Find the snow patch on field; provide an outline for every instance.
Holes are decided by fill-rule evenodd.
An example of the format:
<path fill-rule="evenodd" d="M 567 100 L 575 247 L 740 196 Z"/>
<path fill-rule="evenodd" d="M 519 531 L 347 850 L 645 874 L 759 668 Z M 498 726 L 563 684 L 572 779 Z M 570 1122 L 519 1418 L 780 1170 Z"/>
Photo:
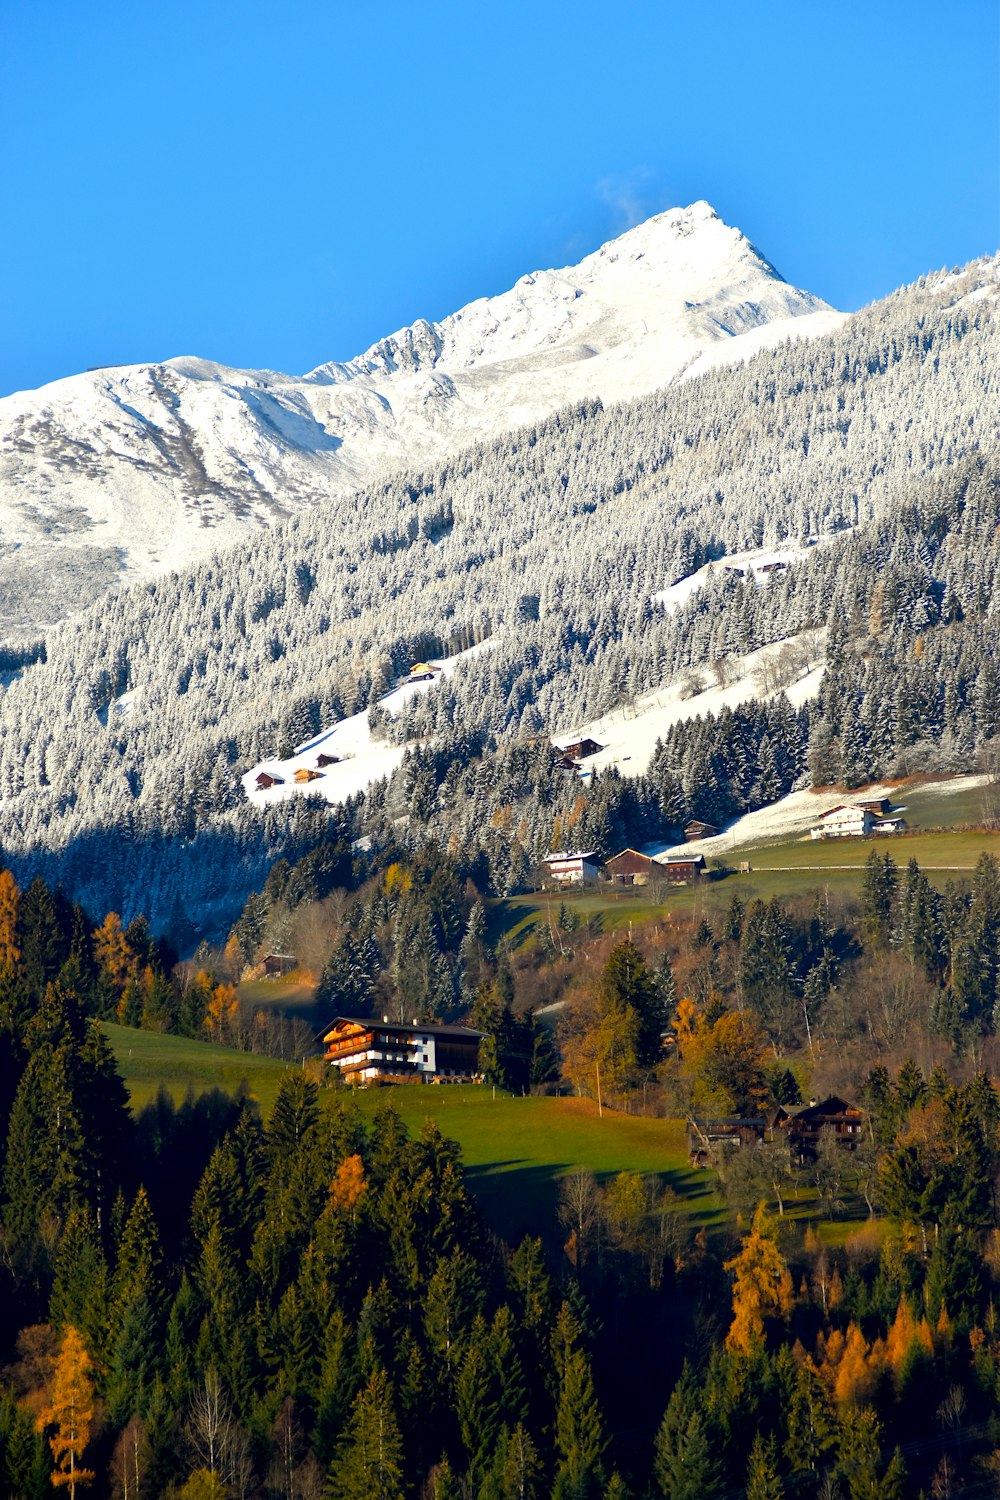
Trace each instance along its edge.
<path fill-rule="evenodd" d="M 751 699 L 773 696 L 776 689 L 766 690 L 762 684 L 788 647 L 797 647 L 803 652 L 803 669 L 798 677 L 783 689 L 795 708 L 817 696 L 824 669 L 823 656 L 824 632 L 812 632 L 766 646 L 728 664 L 731 680 L 721 685 L 715 683 L 691 694 L 689 673 L 623 707 L 556 737 L 554 742 L 559 748 L 589 736 L 603 746 L 602 750 L 584 762 L 583 775 L 615 765 L 625 776 L 640 775 L 647 770 L 658 742 L 674 724 L 704 714 L 717 714 L 725 707 L 733 708 Z M 708 681 L 708 670 L 701 671 L 702 681 Z"/>
<path fill-rule="evenodd" d="M 906 812 L 906 789 L 897 784 L 877 783 L 850 791 L 834 788 L 808 789 L 793 792 L 773 804 L 740 817 L 718 836 L 697 841 L 696 849 L 707 857 L 729 855 L 737 848 L 745 849 L 768 843 L 809 837 L 809 831 L 823 814 L 840 805 L 850 805 L 859 801 L 885 798 L 902 813 Z M 960 790 L 973 790 L 989 784 L 990 775 L 978 774 L 919 783 L 920 794 L 950 795 Z M 665 845 L 657 852 L 690 851 L 693 845 Z M 847 838 L 844 842 L 848 848 L 859 841 Z"/>
<path fill-rule="evenodd" d="M 338 805 L 394 772 L 402 762 L 406 747 L 371 736 L 367 709 L 336 723 L 301 745 L 286 759 L 270 758 L 258 764 L 240 778 L 244 791 L 250 802 L 263 807 L 299 796 L 320 797 L 331 805 Z M 432 690 L 443 679 L 451 676 L 459 663 L 491 647 L 489 639 L 449 658 L 429 660 L 427 664 L 435 670 L 433 678 L 422 681 L 403 681 L 380 700 L 379 706 L 394 719 L 411 700 Z M 315 780 L 298 783 L 294 779 L 297 770 L 317 770 L 317 757 L 322 754 L 339 757 L 337 763 L 321 768 Z M 281 784 L 262 790 L 255 785 L 261 772 L 281 779 Z"/>
<path fill-rule="evenodd" d="M 726 555 L 707 564 L 693 573 L 651 596 L 652 601 L 672 610 L 678 608 L 696 593 L 712 578 L 729 569 L 752 577 L 758 586 L 764 586 L 774 574 L 808 557 L 813 549 L 849 534 L 846 529 L 809 538 L 804 544 L 791 544 L 782 548 L 753 550 Z"/>

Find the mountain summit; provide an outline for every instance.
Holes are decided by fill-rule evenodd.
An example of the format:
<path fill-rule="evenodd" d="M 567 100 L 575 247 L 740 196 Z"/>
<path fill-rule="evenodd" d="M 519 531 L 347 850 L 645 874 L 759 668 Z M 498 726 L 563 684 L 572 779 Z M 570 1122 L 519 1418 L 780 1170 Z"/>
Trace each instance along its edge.
<path fill-rule="evenodd" d="M 350 361 L 325 364 L 304 376 L 231 368 L 195 357 L 92 371 L 0 400 L 0 521 L 6 546 L 0 554 L 0 632 L 34 629 L 91 600 L 124 576 L 145 577 L 182 564 L 244 534 L 248 524 L 271 522 L 392 469 L 423 464 L 583 399 L 624 400 L 788 337 L 823 334 L 842 319 L 825 302 L 787 283 L 739 231 L 725 224 L 706 202 L 656 215 L 570 267 L 531 273 L 499 296 L 479 299 L 436 324 L 420 319 Z"/>

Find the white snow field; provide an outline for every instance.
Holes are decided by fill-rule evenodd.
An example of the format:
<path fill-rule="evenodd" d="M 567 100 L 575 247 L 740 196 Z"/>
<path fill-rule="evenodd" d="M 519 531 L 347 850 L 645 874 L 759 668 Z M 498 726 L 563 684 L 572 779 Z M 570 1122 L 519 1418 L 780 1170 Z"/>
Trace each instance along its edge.
<path fill-rule="evenodd" d="M 319 796 L 332 805 L 340 804 L 393 772 L 403 760 L 405 747 L 371 736 L 367 709 L 338 722 L 297 747 L 293 755 L 284 760 L 273 758 L 264 760 L 242 776 L 241 783 L 249 800 L 259 806 L 300 796 Z M 380 700 L 379 706 L 394 718 L 409 700 L 434 689 L 442 679 L 451 675 L 460 661 L 472 658 L 490 647 L 490 641 L 484 641 L 457 655 L 442 659 L 431 659 L 426 664 L 434 670 L 432 679 L 402 682 Z M 261 772 L 280 779 L 281 784 L 265 789 L 257 788 L 256 781 Z M 317 779 L 305 782 L 294 781 L 296 771 L 319 769 Z M 336 764 L 317 768 L 317 758 L 322 755 L 339 757 Z"/>
<path fill-rule="evenodd" d="M 421 319 L 350 361 L 324 364 L 305 376 L 233 368 L 197 357 L 94 370 L 0 400 L 0 529 L 27 568 L 47 569 L 75 558 L 74 586 L 37 600 L 35 626 L 96 597 L 120 577 L 145 577 L 177 567 L 243 535 L 249 525 L 272 522 L 402 466 L 425 464 L 588 397 L 611 402 L 642 396 L 706 365 L 748 357 L 766 342 L 829 332 L 845 319 L 823 301 L 785 282 L 747 239 L 703 202 L 652 217 L 572 267 L 531 273 L 502 295 L 478 300 L 436 324 Z"/>
<path fill-rule="evenodd" d="M 673 724 L 704 714 L 718 714 L 723 707 L 732 708 L 751 699 L 771 696 L 771 692 L 762 689 L 762 676 L 788 646 L 799 646 L 808 658 L 808 668 L 783 690 L 796 708 L 817 695 L 822 677 L 824 632 L 813 632 L 761 648 L 729 664 L 732 679 L 723 685 L 710 682 L 711 672 L 706 666 L 695 671 L 705 685 L 702 691 L 691 693 L 689 673 L 623 707 L 617 708 L 600 718 L 556 736 L 554 742 L 559 748 L 589 737 L 603 746 L 601 751 L 582 762 L 582 774 L 615 766 L 626 776 L 640 775 L 647 770 L 657 743 Z"/>
<path fill-rule="evenodd" d="M 837 806 L 865 799 L 888 798 L 905 817 L 906 790 L 897 783 L 876 783 L 849 791 L 835 788 L 807 789 L 792 792 L 776 802 L 739 818 L 718 836 L 699 840 L 694 844 L 652 846 L 644 852 L 662 854 L 696 850 L 707 858 L 731 855 L 735 849 L 748 850 L 763 844 L 796 839 L 809 839 L 809 831 L 823 813 Z M 984 774 L 945 777 L 940 782 L 920 781 L 920 793 L 946 796 L 961 790 L 977 789 L 988 784 L 992 778 Z M 892 840 L 888 839 L 885 844 L 890 853 Z M 847 846 L 856 841 L 844 840 Z"/>
<path fill-rule="evenodd" d="M 806 558 L 813 548 L 849 534 L 844 530 L 809 538 L 805 544 L 789 544 L 779 549 L 760 549 L 725 555 L 704 565 L 698 570 L 651 596 L 653 601 L 673 610 L 685 603 L 712 578 L 729 569 L 751 576 L 758 586 L 765 586 L 776 569 L 783 569 Z"/>

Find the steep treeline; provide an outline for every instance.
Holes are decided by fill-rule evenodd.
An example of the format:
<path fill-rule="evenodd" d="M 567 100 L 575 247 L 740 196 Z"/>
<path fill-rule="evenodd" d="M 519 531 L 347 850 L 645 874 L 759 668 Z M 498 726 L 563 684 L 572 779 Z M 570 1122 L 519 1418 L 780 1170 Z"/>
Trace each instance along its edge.
<path fill-rule="evenodd" d="M 845 615 L 870 584 L 846 574 L 894 563 L 868 613 L 887 630 L 903 610 L 916 629 L 953 615 L 952 591 L 966 612 L 985 607 L 984 571 L 937 556 L 932 542 L 907 553 L 897 515 L 955 503 L 959 488 L 986 493 L 982 521 L 995 505 L 993 412 L 1000 383 L 992 292 L 996 265 L 981 261 L 960 274 L 929 278 L 860 314 L 837 333 L 812 343 L 794 342 L 623 407 L 589 405 L 460 456 L 432 472 L 389 480 L 179 575 L 125 591 L 53 630 L 44 659 L 15 674 L 0 703 L 0 775 L 6 856 L 31 874 L 57 852 L 66 886 L 95 908 L 146 909 L 157 927 L 182 921 L 184 906 L 202 927 L 218 927 L 280 853 L 305 851 L 313 816 L 303 805 L 261 813 L 244 802 L 237 777 L 249 764 L 342 715 L 369 706 L 414 658 L 493 642 L 404 715 L 395 732 L 408 737 L 453 736 L 489 749 L 583 722 L 693 664 L 736 653 L 828 619 L 832 599 Z M 858 536 L 813 549 L 808 561 L 760 591 L 738 580 L 719 581 L 674 613 L 652 602 L 656 591 L 725 551 L 855 527 Z M 514 852 L 514 862 L 539 854 L 536 817 Z"/>

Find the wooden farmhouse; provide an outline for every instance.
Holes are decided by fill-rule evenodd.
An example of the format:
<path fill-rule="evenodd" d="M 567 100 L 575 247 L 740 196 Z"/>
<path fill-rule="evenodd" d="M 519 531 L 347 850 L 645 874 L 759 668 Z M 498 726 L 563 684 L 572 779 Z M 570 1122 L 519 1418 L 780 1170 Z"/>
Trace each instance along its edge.
<path fill-rule="evenodd" d="M 298 784 L 305 784 L 317 779 L 321 779 L 321 773 L 317 770 L 301 767 L 294 772 L 294 781 Z"/>
<path fill-rule="evenodd" d="M 831 1131 L 840 1146 L 853 1151 L 863 1138 L 864 1112 L 838 1096 L 829 1096 L 821 1101 L 812 1101 L 807 1106 L 792 1110 L 779 1109 L 773 1123 L 775 1139 L 782 1133 L 786 1135 L 793 1149 L 800 1158 L 813 1158 L 822 1132 Z"/>
<path fill-rule="evenodd" d="M 324 1060 L 339 1070 L 342 1077 L 351 1084 L 365 1086 L 377 1082 L 403 1082 L 412 1083 L 473 1081 L 478 1075 L 478 1050 L 483 1033 L 461 1026 L 390 1022 L 388 1017 L 378 1019 L 339 1016 L 323 1031 Z"/>
<path fill-rule="evenodd" d="M 262 772 L 257 776 L 255 784 L 258 790 L 266 790 L 276 786 L 284 785 L 283 778 L 274 774 L 265 772 Z"/>
<path fill-rule="evenodd" d="M 560 754 L 568 758 L 573 762 L 588 758 L 600 752 L 604 747 L 592 738 L 586 737 L 563 746 L 556 747 Z"/>
<path fill-rule="evenodd" d="M 627 886 L 641 886 L 656 880 L 667 881 L 674 884 L 685 883 L 700 877 L 704 870 L 704 859 L 702 855 L 686 856 L 670 855 L 650 856 L 628 847 L 607 861 L 603 868 L 604 876 L 613 884 Z"/>
<path fill-rule="evenodd" d="M 709 823 L 699 820 L 691 820 L 684 829 L 684 836 L 686 841 L 690 842 L 715 836 L 720 832 L 719 828 Z"/>
<path fill-rule="evenodd" d="M 545 870 L 545 883 L 564 888 L 594 884 L 599 880 L 600 872 L 595 851 L 578 852 L 568 851 L 558 851 L 544 857 L 541 862 Z"/>
<path fill-rule="evenodd" d="M 861 799 L 855 805 L 859 808 L 869 812 L 879 819 L 886 816 L 891 812 L 891 805 L 888 799 L 884 798 L 877 799 Z"/>
<path fill-rule="evenodd" d="M 768 1125 L 765 1117 L 730 1117 L 717 1119 L 690 1119 L 688 1127 L 688 1148 L 691 1165 L 697 1167 L 708 1167 L 714 1155 L 719 1152 L 737 1150 L 747 1146 L 755 1146 L 766 1139 Z"/>

